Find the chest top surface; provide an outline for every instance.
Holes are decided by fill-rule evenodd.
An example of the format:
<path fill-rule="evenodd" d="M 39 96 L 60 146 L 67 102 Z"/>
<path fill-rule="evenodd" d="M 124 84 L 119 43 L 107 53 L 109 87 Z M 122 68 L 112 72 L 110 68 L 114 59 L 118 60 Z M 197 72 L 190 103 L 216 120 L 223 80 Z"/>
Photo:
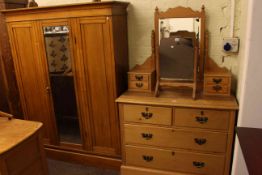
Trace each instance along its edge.
<path fill-rule="evenodd" d="M 235 97 L 232 96 L 228 97 L 203 97 L 193 100 L 191 94 L 189 93 L 179 93 L 172 91 L 162 91 L 159 97 L 155 97 L 154 94 L 150 93 L 128 92 L 126 92 L 119 97 L 115 102 L 122 103 L 136 104 L 147 105 L 170 106 L 177 107 L 201 108 L 210 109 L 216 109 L 237 110 L 238 108 L 238 104 Z"/>
<path fill-rule="evenodd" d="M 16 119 L 8 120 L 7 118 L 3 117 L 0 116 L 0 155 L 11 149 L 15 146 L 22 142 L 35 133 L 35 132 L 41 128 L 42 124 L 43 123 L 28 121 L 20 120 Z"/>

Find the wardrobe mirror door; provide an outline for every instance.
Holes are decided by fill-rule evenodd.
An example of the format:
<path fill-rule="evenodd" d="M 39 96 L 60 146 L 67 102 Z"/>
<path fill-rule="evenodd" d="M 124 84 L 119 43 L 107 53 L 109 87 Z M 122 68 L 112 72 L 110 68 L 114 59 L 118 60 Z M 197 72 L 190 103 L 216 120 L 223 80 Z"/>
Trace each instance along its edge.
<path fill-rule="evenodd" d="M 82 144 L 79 121 L 77 110 L 76 98 L 74 82 L 74 74 L 72 70 L 72 60 L 70 51 L 69 30 L 69 26 L 45 26 L 43 29 L 44 34 L 46 57 L 47 59 L 50 82 L 51 87 L 47 87 L 47 91 L 51 91 L 56 119 L 56 123 L 59 137 L 61 142 L 66 143 L 71 143 Z"/>

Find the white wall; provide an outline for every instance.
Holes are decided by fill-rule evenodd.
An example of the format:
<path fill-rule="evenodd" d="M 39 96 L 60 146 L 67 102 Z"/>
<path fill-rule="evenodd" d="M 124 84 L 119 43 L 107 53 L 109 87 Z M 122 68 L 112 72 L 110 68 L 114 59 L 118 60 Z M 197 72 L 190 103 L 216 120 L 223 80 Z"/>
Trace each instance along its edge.
<path fill-rule="evenodd" d="M 262 37 L 262 24 L 261 20 L 262 12 L 262 0 L 249 0 L 248 5 L 246 38 L 244 39 L 245 45 L 245 53 L 243 58 L 240 62 L 241 74 L 239 74 L 239 88 L 239 101 L 240 107 L 238 119 L 238 127 L 245 127 L 262 128 L 262 78 L 262 51 L 261 47 Z M 238 141 L 237 141 L 235 145 L 235 150 L 233 168 L 232 175 L 247 175 L 248 173 Z"/>

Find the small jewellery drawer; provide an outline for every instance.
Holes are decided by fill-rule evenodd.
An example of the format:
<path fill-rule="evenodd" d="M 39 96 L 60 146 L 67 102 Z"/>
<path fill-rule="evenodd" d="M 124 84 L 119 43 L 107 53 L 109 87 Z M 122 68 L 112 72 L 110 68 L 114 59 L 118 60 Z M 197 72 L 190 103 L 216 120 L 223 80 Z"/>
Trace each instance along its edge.
<path fill-rule="evenodd" d="M 214 85 L 216 84 L 225 85 L 223 84 L 228 85 L 230 82 L 230 78 L 228 77 L 220 76 L 222 77 L 218 76 L 211 76 L 209 77 L 205 77 L 205 82 L 209 85 Z"/>
<path fill-rule="evenodd" d="M 129 84 L 129 89 L 133 89 L 148 90 L 149 88 L 149 86 L 147 81 L 130 81 Z"/>
<path fill-rule="evenodd" d="M 132 81 L 148 81 L 149 77 L 149 75 L 147 74 L 135 73 L 131 73 L 127 76 L 129 76 L 129 80 Z"/>
<path fill-rule="evenodd" d="M 198 109 L 184 108 L 174 108 L 174 120 L 175 126 L 182 127 L 190 127 L 203 128 L 221 130 L 228 130 L 229 126 L 230 116 L 230 111 L 209 110 Z"/>
<path fill-rule="evenodd" d="M 124 136 L 125 140 L 125 144 L 133 144 L 154 146 L 176 148 L 201 151 L 214 152 L 222 153 L 226 152 L 227 140 L 227 135 L 226 133 L 195 131 L 180 130 L 160 127 L 142 126 L 127 124 L 125 124 L 124 128 L 125 134 Z"/>
<path fill-rule="evenodd" d="M 224 96 L 228 96 L 230 95 L 231 87 L 231 76 L 225 76 L 205 75 L 204 82 L 204 94 L 207 95 L 215 95 Z"/>
<path fill-rule="evenodd" d="M 214 84 L 216 85 L 206 85 L 205 88 L 205 92 L 207 93 L 214 94 L 218 94 L 216 95 L 223 94 L 221 95 L 225 94 L 225 95 L 229 93 L 230 91 L 229 87 L 224 85 Z"/>
<path fill-rule="evenodd" d="M 223 155 L 213 155 L 209 154 L 193 153 L 184 151 L 168 150 L 151 148 L 141 147 L 129 146 L 125 146 L 126 154 L 126 165 L 131 166 L 131 165 L 135 166 L 139 166 L 149 168 L 159 169 L 173 171 L 179 171 L 183 172 L 200 174 L 211 175 L 222 175 L 224 170 L 224 159 L 225 159 Z"/>
<path fill-rule="evenodd" d="M 124 105 L 123 112 L 124 110 L 124 121 L 127 122 L 134 122 L 145 123 L 163 125 L 171 125 L 172 117 L 172 108 L 164 107 L 156 107 L 140 105 Z"/>

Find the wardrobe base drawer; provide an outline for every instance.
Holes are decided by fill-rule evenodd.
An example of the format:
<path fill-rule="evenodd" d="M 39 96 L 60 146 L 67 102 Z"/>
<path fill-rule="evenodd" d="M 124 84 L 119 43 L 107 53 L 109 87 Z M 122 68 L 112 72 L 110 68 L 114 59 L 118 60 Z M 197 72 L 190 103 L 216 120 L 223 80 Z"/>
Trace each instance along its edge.
<path fill-rule="evenodd" d="M 157 170 L 146 168 L 139 167 L 127 166 L 121 166 L 121 175 L 193 175 L 193 174 L 188 174 L 176 172 L 172 172 L 168 171 Z M 194 175 L 197 175 L 195 173 Z"/>
<path fill-rule="evenodd" d="M 201 153 L 189 152 L 178 150 L 174 150 L 160 149 L 145 147 L 130 146 L 126 146 L 126 165 L 136 166 L 172 171 L 201 174 L 212 175 L 222 175 L 224 171 L 224 163 L 225 157 L 222 155 L 203 154 Z"/>

